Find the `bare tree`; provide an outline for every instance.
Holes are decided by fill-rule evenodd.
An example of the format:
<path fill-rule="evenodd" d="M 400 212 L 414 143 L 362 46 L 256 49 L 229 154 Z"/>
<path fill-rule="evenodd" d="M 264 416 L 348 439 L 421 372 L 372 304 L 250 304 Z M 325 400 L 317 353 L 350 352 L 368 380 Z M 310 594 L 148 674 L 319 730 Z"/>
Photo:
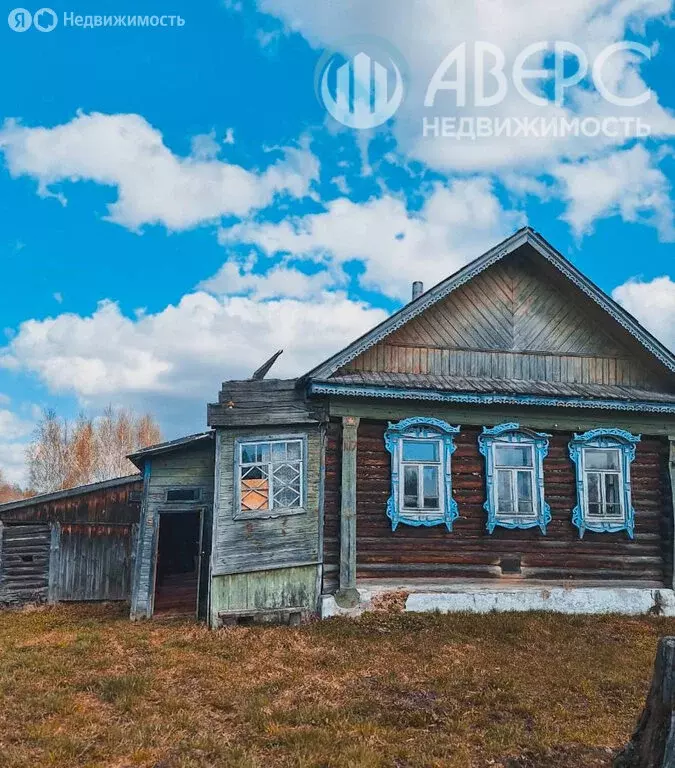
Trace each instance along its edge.
<path fill-rule="evenodd" d="M 28 466 L 29 485 L 39 493 L 61 489 L 67 486 L 68 468 L 69 438 L 67 422 L 59 417 L 54 410 L 48 409 L 44 414 L 36 428 L 33 439 L 27 450 L 26 455 Z"/>
<path fill-rule="evenodd" d="M 47 492 L 126 475 L 134 472 L 135 468 L 126 458 L 127 454 L 162 440 L 161 432 L 157 424 L 149 413 L 139 416 L 126 409 L 118 409 L 108 406 L 100 417 L 95 419 L 81 414 L 74 425 L 58 417 L 53 410 L 46 411 L 36 430 L 27 453 L 30 486 L 38 493 Z"/>

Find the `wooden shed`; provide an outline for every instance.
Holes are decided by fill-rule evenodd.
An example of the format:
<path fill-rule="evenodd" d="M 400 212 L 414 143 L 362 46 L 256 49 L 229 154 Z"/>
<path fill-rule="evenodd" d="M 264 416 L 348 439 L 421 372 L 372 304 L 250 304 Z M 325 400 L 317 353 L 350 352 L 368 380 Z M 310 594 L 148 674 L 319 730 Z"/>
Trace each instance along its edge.
<path fill-rule="evenodd" d="M 149 618 L 155 615 L 186 614 L 205 619 L 208 608 L 214 478 L 214 432 L 205 432 L 149 447 L 130 455 L 130 459 L 143 472 L 143 493 L 140 526 L 137 545 L 131 611 L 132 619 Z"/>
<path fill-rule="evenodd" d="M 47 601 L 130 600 L 132 563 L 143 486 L 140 475 L 133 475 L 0 505 L 0 604 L 10 604 L 28 601 Z"/>

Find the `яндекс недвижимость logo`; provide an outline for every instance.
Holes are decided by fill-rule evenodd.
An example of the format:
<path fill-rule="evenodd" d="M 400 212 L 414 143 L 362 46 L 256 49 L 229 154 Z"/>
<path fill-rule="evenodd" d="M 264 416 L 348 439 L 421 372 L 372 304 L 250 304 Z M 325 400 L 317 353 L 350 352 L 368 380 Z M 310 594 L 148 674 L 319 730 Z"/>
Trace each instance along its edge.
<path fill-rule="evenodd" d="M 58 24 L 58 17 L 55 11 L 50 8 L 43 7 L 33 13 L 24 8 L 16 8 L 11 11 L 8 16 L 8 24 L 11 29 L 16 32 L 25 32 L 33 26 L 39 31 L 44 32 L 49 32 L 55 29 Z"/>
<path fill-rule="evenodd" d="M 404 95 L 404 82 L 403 67 L 400 54 L 392 50 L 390 45 L 374 38 L 346 41 L 340 47 L 340 52 L 327 52 L 320 60 L 315 71 L 315 83 L 318 98 L 333 118 L 347 127 L 358 129 L 371 129 L 383 124 L 393 116 L 401 105 Z"/>

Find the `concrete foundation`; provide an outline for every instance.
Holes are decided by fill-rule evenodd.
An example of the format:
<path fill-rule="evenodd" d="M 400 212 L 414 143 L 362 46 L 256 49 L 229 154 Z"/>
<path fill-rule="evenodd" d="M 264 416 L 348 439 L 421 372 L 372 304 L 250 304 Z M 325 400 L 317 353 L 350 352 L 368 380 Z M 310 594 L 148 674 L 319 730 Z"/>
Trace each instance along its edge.
<path fill-rule="evenodd" d="M 393 604 L 414 612 L 437 611 L 442 613 L 459 612 L 485 613 L 493 611 L 547 611 L 571 614 L 608 614 L 641 615 L 646 614 L 675 616 L 675 591 L 664 587 L 600 586 L 492 586 L 467 584 L 461 588 L 427 588 L 414 585 L 397 585 L 396 589 L 386 586 L 357 587 L 360 598 L 358 605 L 348 608 L 340 608 L 333 595 L 322 595 L 320 605 L 321 618 L 326 618 L 339 615 L 356 616 L 368 610 L 385 609 Z"/>

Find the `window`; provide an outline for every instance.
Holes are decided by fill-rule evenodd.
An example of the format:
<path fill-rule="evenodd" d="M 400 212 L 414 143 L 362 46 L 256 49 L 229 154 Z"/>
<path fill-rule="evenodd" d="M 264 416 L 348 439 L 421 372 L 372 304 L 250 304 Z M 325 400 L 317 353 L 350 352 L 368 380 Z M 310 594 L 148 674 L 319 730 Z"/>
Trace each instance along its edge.
<path fill-rule="evenodd" d="M 626 530 L 631 539 L 634 533 L 634 512 L 631 503 L 630 464 L 635 457 L 636 445 L 641 438 L 619 429 L 597 429 L 575 436 L 569 445 L 570 456 L 576 468 L 577 503 L 574 509 L 572 519 L 582 538 L 586 530 L 597 532 L 614 532 Z"/>
<path fill-rule="evenodd" d="M 391 521 L 393 531 L 401 523 L 414 526 L 427 526 L 443 524 L 451 531 L 453 522 L 458 516 L 457 504 L 452 497 L 451 482 L 451 456 L 455 449 L 453 437 L 459 431 L 459 427 L 453 427 L 440 420 L 420 417 L 406 419 L 397 423 L 390 423 L 385 435 L 385 445 L 391 456 L 391 494 L 387 506 L 387 515 Z"/>
<path fill-rule="evenodd" d="M 166 492 L 166 502 L 188 502 L 199 501 L 201 497 L 201 488 L 192 488 L 186 487 L 184 488 L 169 488 Z"/>
<path fill-rule="evenodd" d="M 484 507 L 488 513 L 487 530 L 491 534 L 498 525 L 511 529 L 537 527 L 545 534 L 547 525 L 551 519 L 550 509 L 544 498 L 543 473 L 543 461 L 548 451 L 548 435 L 523 428 L 517 423 L 507 423 L 491 428 L 484 427 L 479 439 L 479 449 L 486 462 L 486 485 L 487 497 Z"/>
<path fill-rule="evenodd" d="M 239 508 L 242 513 L 279 513 L 287 511 L 302 511 L 304 502 L 304 472 L 303 465 L 305 449 L 303 438 L 248 441 L 238 443 L 238 462 L 237 473 L 239 489 Z"/>

